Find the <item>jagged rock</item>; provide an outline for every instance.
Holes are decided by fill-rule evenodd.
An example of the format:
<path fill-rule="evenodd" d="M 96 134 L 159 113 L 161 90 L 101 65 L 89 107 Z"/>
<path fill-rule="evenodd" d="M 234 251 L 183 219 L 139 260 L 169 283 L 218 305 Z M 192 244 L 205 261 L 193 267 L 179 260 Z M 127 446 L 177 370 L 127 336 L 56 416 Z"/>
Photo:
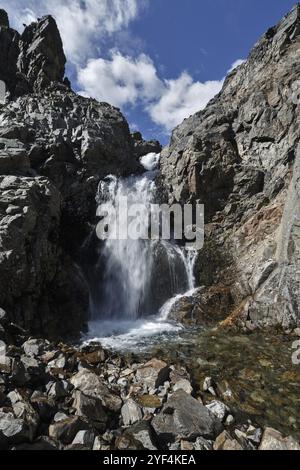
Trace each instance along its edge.
<path fill-rule="evenodd" d="M 143 366 L 138 369 L 136 373 L 136 380 L 146 386 L 146 387 L 154 389 L 164 384 L 164 382 L 168 380 L 169 376 L 169 366 L 163 361 L 157 359 L 153 359 L 147 363 Z"/>
<path fill-rule="evenodd" d="M 75 412 L 76 415 L 87 418 L 99 432 L 104 432 L 106 428 L 107 420 L 107 416 L 103 408 L 100 398 L 88 396 L 79 391 L 75 391 L 73 395 L 74 398 L 73 407 L 76 411 Z"/>
<path fill-rule="evenodd" d="M 31 435 L 30 430 L 27 425 L 23 419 L 15 418 L 13 414 L 9 412 L 7 413 L 0 411 L 0 444 L 1 442 L 1 433 L 3 437 L 2 442 L 2 447 L 6 448 L 10 445 L 29 441 Z"/>
<path fill-rule="evenodd" d="M 194 450 L 199 450 L 203 451 L 204 450 L 209 451 L 213 449 L 213 441 L 210 441 L 205 439 L 201 437 L 198 437 L 194 445 Z"/>
<path fill-rule="evenodd" d="M 45 340 L 30 338 L 32 339 L 27 340 L 22 346 L 25 354 L 27 355 L 25 356 L 34 356 L 32 357 L 40 356 L 44 353 L 46 348 L 48 345 L 48 343 L 44 341 Z"/>
<path fill-rule="evenodd" d="M 17 391 L 13 391 L 8 394 L 7 398 L 11 401 L 13 409 L 14 415 L 17 419 L 21 419 L 26 425 L 28 429 L 28 437 L 31 442 L 35 437 L 38 426 L 40 421 L 39 416 L 29 402 Z"/>
<path fill-rule="evenodd" d="M 161 152 L 162 148 L 161 144 L 156 140 L 146 141 L 143 138 L 141 133 L 139 132 L 135 132 L 131 134 L 134 142 L 134 151 L 137 156 L 137 157 L 141 157 L 151 153 L 159 154 Z"/>
<path fill-rule="evenodd" d="M 45 16 L 36 23 L 33 23 L 26 27 L 21 37 L 20 44 L 20 53 L 17 64 L 20 72 L 26 76 L 30 88 L 35 91 L 39 91 L 45 88 L 52 82 L 62 82 L 64 77 L 66 59 L 63 51 L 63 47 L 60 35 L 55 20 L 50 16 Z"/>
<path fill-rule="evenodd" d="M 92 449 L 94 444 L 95 438 L 95 434 L 91 431 L 86 430 L 88 431 L 79 431 L 76 435 L 72 443 L 72 448 L 74 449 L 78 447 L 88 449 Z"/>
<path fill-rule="evenodd" d="M 187 119 L 174 130 L 168 147 L 163 150 L 161 156 L 162 190 L 168 197 L 170 203 L 202 203 L 205 207 L 205 244 L 199 255 L 195 269 L 198 283 L 206 287 L 204 293 L 213 285 L 223 285 L 230 290 L 233 305 L 228 304 L 223 314 L 230 317 L 222 326 L 243 325 L 249 320 L 254 325 L 268 326 L 281 325 L 286 329 L 295 328 L 299 323 L 299 293 L 300 288 L 299 265 L 299 170 L 300 166 L 299 129 L 299 103 L 297 87 L 300 70 L 300 26 L 300 7 L 298 3 L 291 12 L 257 42 L 250 54 L 247 61 L 229 74 L 220 93 L 210 102 L 206 108 Z M 190 321 L 193 307 L 185 302 L 180 313 Z M 211 313 L 219 322 L 218 311 L 219 302 L 216 298 L 215 311 L 213 302 L 209 305 Z"/>
<path fill-rule="evenodd" d="M 157 439 L 154 432 L 150 425 L 148 421 L 141 421 L 131 426 L 124 432 L 123 436 L 132 438 L 133 440 L 138 442 L 142 445 L 144 449 L 151 450 L 158 450 L 157 443 Z"/>
<path fill-rule="evenodd" d="M 226 418 L 230 411 L 230 409 L 223 403 L 219 401 L 215 400 L 216 401 L 213 401 L 207 405 L 206 406 L 209 410 L 212 413 L 221 421 L 223 422 Z"/>
<path fill-rule="evenodd" d="M 173 390 L 174 392 L 181 389 L 185 391 L 187 394 L 191 395 L 193 392 L 193 388 L 189 380 L 185 379 L 181 379 L 176 382 L 173 388 Z"/>
<path fill-rule="evenodd" d="M 73 416 L 61 421 L 54 423 L 49 426 L 49 436 L 57 441 L 59 441 L 66 445 L 72 442 L 79 431 L 83 431 L 88 430 L 88 426 L 82 419 L 77 416 Z"/>
<path fill-rule="evenodd" d="M 120 410 L 122 405 L 122 399 L 111 390 L 110 390 L 102 379 L 94 373 L 87 370 L 88 369 L 83 369 L 76 374 L 76 375 L 72 377 L 71 382 L 74 387 L 85 395 L 91 397 L 98 398 L 101 402 L 104 407 L 112 411 L 116 412 Z"/>
<path fill-rule="evenodd" d="M 263 434 L 261 442 L 258 450 L 279 450 L 283 451 L 292 450 L 300 450 L 300 445 L 294 438 L 290 436 L 285 438 L 283 436 L 280 432 L 275 430 L 271 428 L 266 428 Z"/>
<path fill-rule="evenodd" d="M 142 411 L 139 405 L 132 399 L 128 399 L 124 404 L 121 410 L 121 413 L 123 420 L 124 425 L 127 426 L 134 424 L 142 419 L 143 416 Z"/>
<path fill-rule="evenodd" d="M 238 451 L 243 450 L 243 448 L 236 439 L 232 438 L 230 434 L 226 431 L 223 432 L 223 433 L 219 435 L 213 445 L 213 450 L 232 451 L 236 450 Z"/>
<path fill-rule="evenodd" d="M 154 417 L 152 421 L 152 425 L 161 443 L 162 442 L 173 442 L 178 438 L 190 440 L 194 440 L 198 437 L 210 438 L 214 438 L 221 432 L 222 428 L 221 421 L 216 418 L 208 409 L 182 390 L 177 390 L 168 400 L 164 406 L 160 414 Z"/>
<path fill-rule="evenodd" d="M 96 220 L 96 193 L 100 179 L 110 174 L 124 176 L 143 171 L 134 150 L 134 143 L 127 123 L 120 111 L 110 105 L 75 95 L 63 81 L 65 58 L 59 33 L 55 21 L 49 15 L 26 27 L 22 36 L 5 25 L 0 28 L 0 79 L 6 83 L 10 96 L 0 110 L 0 175 L 1 196 L 0 201 L 1 244 L 0 249 L 0 305 L 6 309 L 12 321 L 27 328 L 32 332 L 53 337 L 83 330 L 87 321 L 89 295 L 94 296 L 94 290 L 86 284 L 94 277 L 93 257 L 86 255 L 83 249 L 80 260 L 78 252 Z M 97 249 L 98 240 L 94 240 L 91 250 Z M 6 24 L 6 16 L 3 12 L 2 21 Z"/>

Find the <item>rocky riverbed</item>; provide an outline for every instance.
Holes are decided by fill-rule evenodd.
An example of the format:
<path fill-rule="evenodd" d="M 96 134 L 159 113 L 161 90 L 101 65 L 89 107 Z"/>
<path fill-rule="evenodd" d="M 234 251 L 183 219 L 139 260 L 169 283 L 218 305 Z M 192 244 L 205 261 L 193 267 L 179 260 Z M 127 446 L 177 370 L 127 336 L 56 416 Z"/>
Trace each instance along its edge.
<path fill-rule="evenodd" d="M 151 351 L 139 354 L 127 352 L 123 354 L 105 350 L 97 342 L 79 347 L 30 337 L 18 326 L 10 323 L 5 312 L 0 310 L 0 321 L 0 449 L 27 450 L 79 449 L 84 450 L 124 450 L 129 449 L 168 450 L 300 450 L 299 437 L 299 368 L 293 367 L 290 361 L 291 342 L 300 334 L 297 330 L 285 339 L 279 335 L 263 336 L 235 335 L 217 331 L 198 334 L 196 346 L 190 340 L 186 345 L 177 343 L 162 350 Z M 271 427 L 271 423 L 279 424 L 279 430 Z"/>

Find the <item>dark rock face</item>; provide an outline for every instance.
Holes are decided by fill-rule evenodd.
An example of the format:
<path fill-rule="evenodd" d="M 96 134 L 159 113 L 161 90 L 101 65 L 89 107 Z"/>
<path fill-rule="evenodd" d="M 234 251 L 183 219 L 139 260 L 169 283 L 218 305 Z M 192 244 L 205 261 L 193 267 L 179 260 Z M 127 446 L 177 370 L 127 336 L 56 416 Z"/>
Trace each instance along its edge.
<path fill-rule="evenodd" d="M 4 81 L 8 89 L 13 97 L 20 96 L 33 91 L 39 92 L 49 86 L 53 82 L 63 82 L 64 77 L 66 60 L 60 35 L 55 20 L 50 16 L 46 16 L 26 27 L 22 35 L 10 28 L 7 13 L 3 10 L 0 11 L 0 54 L 1 62 L 0 79 Z"/>
<path fill-rule="evenodd" d="M 158 140 L 154 140 L 148 141 L 144 140 L 141 133 L 139 132 L 135 132 L 131 134 L 134 141 L 134 146 L 135 152 L 138 157 L 141 157 L 149 153 L 160 153 L 162 149 L 162 147 Z"/>
<path fill-rule="evenodd" d="M 0 28 L 0 80 L 4 80 L 10 95 L 7 103 L 0 108 L 0 183 L 1 187 L 0 206 L 0 280 L 1 284 L 0 303 L 13 321 L 35 332 L 49 336 L 77 332 L 83 329 L 88 317 L 89 289 L 78 267 L 81 262 L 78 255 L 80 247 L 96 222 L 96 204 L 95 197 L 100 179 L 110 174 L 124 176 L 143 171 L 126 121 L 119 110 L 109 105 L 76 95 L 64 80 L 65 57 L 59 32 L 53 17 L 46 16 L 27 27 L 22 35 L 9 28 L 4 12 L 0 15 L 4 24 Z"/>
<path fill-rule="evenodd" d="M 25 75 L 31 89 L 38 91 L 42 90 L 52 82 L 62 82 L 64 77 L 66 59 L 63 51 L 63 47 L 60 35 L 55 20 L 50 16 L 45 16 L 37 22 L 26 27 L 20 39 L 20 53 L 17 65 L 21 73 Z"/>
<path fill-rule="evenodd" d="M 257 43 L 245 63 L 229 74 L 220 94 L 212 100 L 204 110 L 187 119 L 174 130 L 169 147 L 162 151 L 161 171 L 170 202 L 199 202 L 205 204 L 206 220 L 206 238 L 205 245 L 199 257 L 198 280 L 200 284 L 225 283 L 230 287 L 236 306 L 245 302 L 240 314 L 246 320 L 265 325 L 281 324 L 287 327 L 295 326 L 300 321 L 299 230 L 299 163 L 300 155 L 299 140 L 300 8 L 299 3 L 277 26 L 268 31 Z"/>
<path fill-rule="evenodd" d="M 6 11 L 2 9 L 0 9 L 0 27 L 4 27 L 9 28 L 9 21 L 8 16 Z"/>

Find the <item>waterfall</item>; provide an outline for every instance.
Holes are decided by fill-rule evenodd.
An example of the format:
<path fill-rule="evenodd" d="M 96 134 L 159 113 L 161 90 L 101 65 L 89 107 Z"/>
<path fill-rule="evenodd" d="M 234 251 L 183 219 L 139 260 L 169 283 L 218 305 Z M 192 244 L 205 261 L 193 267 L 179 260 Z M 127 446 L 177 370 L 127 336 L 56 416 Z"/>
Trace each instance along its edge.
<path fill-rule="evenodd" d="M 93 290 L 90 304 L 92 319 L 90 326 L 91 336 L 96 335 L 107 336 L 119 333 L 127 335 L 130 328 L 142 327 L 143 333 L 171 327 L 164 323 L 168 305 L 179 295 L 194 288 L 195 283 L 194 268 L 196 253 L 188 251 L 171 241 L 145 239 L 131 240 L 133 239 L 108 239 L 103 242 L 97 263 L 101 277 L 98 284 L 93 282 Z M 139 216 L 138 221 L 142 230 L 147 232 L 149 228 L 149 220 L 148 216 L 150 205 L 155 202 L 155 194 L 156 188 L 155 181 L 159 159 L 159 155 L 153 154 L 148 154 L 140 160 L 146 170 L 142 175 L 125 178 L 118 178 L 114 176 L 109 176 L 99 183 L 97 199 L 99 205 L 108 202 L 116 209 L 123 210 L 122 206 L 125 196 L 129 206 L 138 202 L 143 204 L 146 209 Z M 123 230 L 122 224 L 118 229 Z"/>

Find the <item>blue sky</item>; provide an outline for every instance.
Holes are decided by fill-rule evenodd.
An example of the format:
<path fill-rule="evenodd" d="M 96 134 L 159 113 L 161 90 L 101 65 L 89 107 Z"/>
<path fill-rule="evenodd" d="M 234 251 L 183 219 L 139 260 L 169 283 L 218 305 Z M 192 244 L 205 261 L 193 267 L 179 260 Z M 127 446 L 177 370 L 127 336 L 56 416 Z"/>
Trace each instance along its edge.
<path fill-rule="evenodd" d="M 73 88 L 85 95 L 110 102 L 122 109 L 133 129 L 139 128 L 146 138 L 157 138 L 166 144 L 172 128 L 186 117 L 200 109 L 221 89 L 223 79 L 232 65 L 246 58 L 250 49 L 259 37 L 293 7 L 296 0 L 27 0 L 5 0 L 0 3 L 9 13 L 12 26 L 22 31 L 22 24 L 32 22 L 36 17 L 49 13 L 56 17 L 63 39 L 68 62 L 67 73 L 71 77 Z"/>

